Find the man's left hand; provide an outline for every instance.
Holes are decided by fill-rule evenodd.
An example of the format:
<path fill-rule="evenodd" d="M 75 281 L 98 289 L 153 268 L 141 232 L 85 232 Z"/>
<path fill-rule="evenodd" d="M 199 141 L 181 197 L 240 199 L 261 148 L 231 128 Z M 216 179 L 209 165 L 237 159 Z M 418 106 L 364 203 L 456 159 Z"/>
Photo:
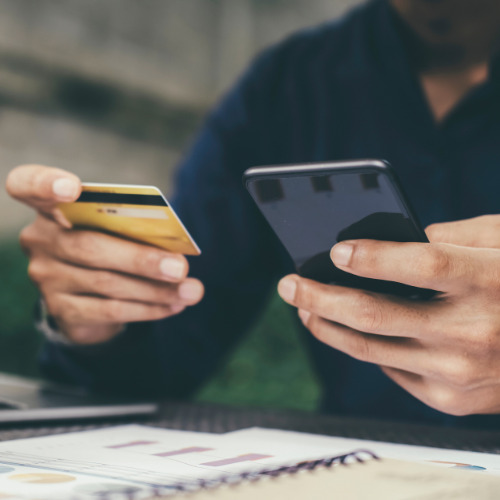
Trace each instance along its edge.
<path fill-rule="evenodd" d="M 340 242 L 332 249 L 331 257 L 335 265 L 346 272 L 365 277 L 393 281 L 441 292 L 433 300 L 417 301 L 339 286 L 322 284 L 294 275 L 283 278 L 277 288 L 283 299 L 299 309 L 299 316 L 307 328 L 321 341 L 359 360 L 379 365 L 385 374 L 414 396 L 435 409 L 454 415 L 500 413 L 500 252 L 491 241 L 482 248 L 446 243 L 400 243 L 366 240 Z M 465 222 L 465 228 L 480 232 L 482 223 L 485 229 L 484 234 L 490 234 L 492 219 L 479 218 L 473 222 Z M 430 235 L 454 227 L 437 225 L 431 228 Z M 464 222 L 454 228 L 464 228 Z"/>

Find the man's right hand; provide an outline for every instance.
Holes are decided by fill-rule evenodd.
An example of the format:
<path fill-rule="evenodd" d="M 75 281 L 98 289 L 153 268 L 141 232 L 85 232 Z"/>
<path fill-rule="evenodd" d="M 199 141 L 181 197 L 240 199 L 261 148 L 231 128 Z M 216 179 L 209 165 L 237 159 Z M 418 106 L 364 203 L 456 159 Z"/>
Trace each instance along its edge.
<path fill-rule="evenodd" d="M 187 277 L 189 266 L 184 256 L 98 232 L 74 229 L 57 208 L 58 203 L 74 201 L 78 198 L 81 189 L 78 177 L 64 170 L 36 165 L 24 165 L 11 170 L 6 183 L 7 191 L 14 198 L 37 210 L 38 216 L 34 222 L 22 230 L 20 238 L 22 246 L 30 260 L 28 271 L 30 277 L 39 288 L 50 313 L 68 339 L 80 344 L 90 344 L 108 341 L 122 330 L 126 323 L 162 319 L 179 313 L 189 306 L 198 303 L 204 295 L 203 283 Z"/>

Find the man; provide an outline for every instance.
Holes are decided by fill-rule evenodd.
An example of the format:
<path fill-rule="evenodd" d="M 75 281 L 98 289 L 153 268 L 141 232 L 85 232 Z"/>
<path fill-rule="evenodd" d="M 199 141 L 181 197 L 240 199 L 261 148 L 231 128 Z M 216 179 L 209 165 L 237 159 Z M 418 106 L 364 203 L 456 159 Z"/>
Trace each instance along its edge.
<path fill-rule="evenodd" d="M 77 199 L 80 181 L 68 172 L 34 165 L 16 168 L 7 179 L 10 194 L 37 209 L 40 216 L 22 232 L 21 243 L 30 256 L 30 276 L 38 284 L 52 321 L 45 329 L 60 337 L 45 346 L 41 362 L 48 376 L 93 387 L 184 397 L 195 391 L 234 346 L 266 300 L 271 287 L 280 277 L 279 292 L 284 299 L 297 308 L 302 322 L 313 335 L 305 336 L 324 390 L 323 409 L 332 413 L 480 427 L 500 427 L 500 218 L 489 216 L 453 223 L 449 221 L 499 213 L 500 158 L 499 67 L 496 59 L 500 30 L 500 4 L 495 0 L 375 0 L 357 9 L 339 22 L 303 32 L 264 53 L 208 119 L 195 145 L 179 171 L 175 207 L 204 252 L 189 264 L 183 257 L 107 235 L 69 229 L 54 203 Z M 241 173 L 249 166 L 370 157 L 388 159 L 395 167 L 423 224 L 436 223 L 427 229 L 431 244 L 354 241 L 341 243 L 332 249 L 332 262 L 352 274 L 401 282 L 443 292 L 436 300 L 421 302 L 317 283 L 294 276 L 292 263 L 257 211 L 241 183 Z"/>

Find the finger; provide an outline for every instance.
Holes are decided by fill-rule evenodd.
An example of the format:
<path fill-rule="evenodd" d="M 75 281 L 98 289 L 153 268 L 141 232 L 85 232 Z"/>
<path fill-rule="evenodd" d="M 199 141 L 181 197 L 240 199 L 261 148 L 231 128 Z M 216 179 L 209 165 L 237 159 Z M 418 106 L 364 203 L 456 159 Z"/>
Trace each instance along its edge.
<path fill-rule="evenodd" d="M 113 324 L 123 324 L 128 323 L 160 320 L 178 313 L 185 308 L 181 305 L 163 305 L 147 304 L 135 302 L 65 294 L 44 297 L 50 314 L 58 321 L 68 325 L 81 326 Z"/>
<path fill-rule="evenodd" d="M 371 335 L 326 320 L 305 310 L 299 310 L 299 316 L 304 324 L 318 340 L 359 360 L 406 371 L 422 376 L 456 390 L 479 390 L 491 384 L 491 369 L 484 359 L 475 359 L 470 352 L 464 352 L 464 348 L 447 345 L 431 344 L 413 339 Z"/>
<path fill-rule="evenodd" d="M 187 260 L 184 256 L 167 252 L 161 249 L 98 232 L 82 230 L 64 230 L 49 220 L 39 217 L 36 222 L 23 230 L 20 238 L 22 246 L 32 255 L 38 252 L 69 264 L 87 268 L 114 271 L 129 275 L 162 281 L 181 282 L 186 278 L 189 268 Z"/>
<path fill-rule="evenodd" d="M 125 325 L 121 324 L 112 324 L 83 326 L 66 326 L 63 321 L 58 322 L 59 331 L 69 340 L 77 344 L 86 345 L 108 342 L 119 334 L 124 330 Z"/>
<path fill-rule="evenodd" d="M 180 284 L 174 284 L 144 279 L 109 271 L 86 269 L 47 259 L 35 259 L 30 263 L 29 270 L 30 278 L 36 283 L 38 283 L 45 294 L 56 293 L 65 293 L 75 295 L 89 295 L 122 300 L 161 305 L 172 305 L 176 304 L 193 305 L 202 299 L 204 292 L 203 284 L 195 279 L 188 278 Z"/>
<path fill-rule="evenodd" d="M 382 367 L 382 371 L 396 383 L 416 398 L 423 402 L 427 405 L 439 411 L 456 416 L 461 416 L 473 414 L 498 414 L 500 411 L 500 407 L 498 403 L 498 385 L 494 384 L 476 389 L 470 390 L 461 390 L 444 383 L 437 382 L 428 378 L 405 371 L 386 367 Z"/>
<path fill-rule="evenodd" d="M 464 389 L 423 376 L 403 370 L 386 367 L 382 367 L 382 371 L 396 383 L 416 398 L 423 402 L 428 406 L 444 413 L 460 416 L 475 414 L 499 413 L 498 396 L 498 386 L 492 385 L 471 389 Z"/>
<path fill-rule="evenodd" d="M 500 216 L 496 215 L 486 215 L 465 220 L 444 223 L 432 224 L 426 228 L 426 233 L 429 239 L 433 243 L 446 243 L 470 247 L 493 248 L 500 248 Z"/>
<path fill-rule="evenodd" d="M 426 396 L 439 399 L 433 404 L 443 404 L 443 395 L 470 392 L 477 394 L 487 391 L 491 384 L 491 376 L 482 367 L 471 361 L 470 357 L 460 352 L 454 353 L 432 348 L 411 339 L 375 336 L 363 333 L 325 320 L 306 311 L 299 310 L 299 315 L 305 327 L 320 341 L 358 360 L 382 366 L 387 370 L 396 370 L 394 377 L 402 377 L 408 381 L 403 387 L 420 399 L 426 397 L 425 392 L 440 390 Z M 418 383 L 426 385 L 417 392 Z"/>
<path fill-rule="evenodd" d="M 304 325 L 318 340 L 360 361 L 402 369 L 406 369 L 409 365 L 416 373 L 428 375 L 429 369 L 428 354 L 421 345 L 408 339 L 376 336 L 363 333 L 341 325 L 327 321 L 316 315 L 300 310 L 299 315 Z"/>
<path fill-rule="evenodd" d="M 278 290 L 283 299 L 298 308 L 308 311 L 328 320 L 367 333 L 401 337 L 424 338 L 434 334 L 437 325 L 430 322 L 429 308 L 424 305 L 395 297 L 391 297 L 366 291 L 339 286 L 322 284 L 315 281 L 291 275 L 281 280 L 278 286 Z"/>
<path fill-rule="evenodd" d="M 9 194 L 14 198 L 36 209 L 46 213 L 50 213 L 56 209 L 58 203 L 75 201 L 79 196 L 81 189 L 81 183 L 79 178 L 75 175 L 69 172 L 60 169 L 38 165 L 23 165 L 12 170 L 9 174 L 6 181 L 6 188 Z"/>
<path fill-rule="evenodd" d="M 99 343 L 108 342 L 122 332 L 127 325 L 121 323 L 91 324 L 68 324 L 60 319 L 57 322 L 59 329 L 63 334 L 67 338 L 72 342 L 83 345 L 87 345 Z M 170 309 L 171 315 L 179 314 L 184 309 L 180 306 L 172 306 Z"/>
<path fill-rule="evenodd" d="M 448 292 L 471 288 L 484 282 L 484 277 L 488 278 L 499 263 L 499 253 L 495 250 L 470 248 L 441 243 L 436 244 L 416 243 L 400 243 L 370 240 L 354 240 L 340 243 L 334 246 L 331 252 L 332 261 L 339 268 L 349 273 L 365 277 L 397 282 L 417 287 L 433 289 L 442 292 Z"/>
<path fill-rule="evenodd" d="M 443 411 L 448 410 L 446 402 L 443 397 L 446 393 L 440 386 L 420 375 L 403 370 L 385 366 L 381 366 L 382 371 L 393 381 L 413 396 L 427 405 L 439 411 Z"/>
<path fill-rule="evenodd" d="M 432 408 L 445 413 L 457 416 L 463 416 L 468 414 L 477 412 L 475 396 L 470 397 L 465 393 L 447 385 L 407 371 L 386 367 L 382 367 L 383 372 L 397 384 L 413 396 Z"/>

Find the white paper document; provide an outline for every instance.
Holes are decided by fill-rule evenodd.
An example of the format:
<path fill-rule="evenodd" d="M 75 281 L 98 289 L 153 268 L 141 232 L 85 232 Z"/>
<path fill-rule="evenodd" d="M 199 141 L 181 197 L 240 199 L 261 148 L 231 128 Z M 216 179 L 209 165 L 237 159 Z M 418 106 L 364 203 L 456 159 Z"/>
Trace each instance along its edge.
<path fill-rule="evenodd" d="M 226 475 L 277 468 L 283 465 L 291 465 L 306 460 L 331 457 L 347 453 L 357 449 L 368 449 L 383 457 L 419 461 L 439 462 L 440 466 L 474 468 L 481 474 L 488 472 L 500 474 L 500 456 L 496 455 L 393 444 L 255 428 L 220 435 L 162 429 L 137 425 L 128 425 L 111 428 L 5 442 L 0 444 L 0 499 L 13 500 L 29 499 L 46 500 L 97 498 L 104 493 L 124 493 L 137 499 L 150 497 L 152 490 L 200 480 L 216 479 Z"/>
<path fill-rule="evenodd" d="M 35 438 L 0 443 L 0 495 L 17 494 L 16 498 L 31 498 L 55 500 L 59 498 L 68 498 L 69 493 L 85 499 L 85 494 L 112 491 L 134 491 L 140 497 L 140 491 L 186 483 L 202 479 L 216 479 L 226 475 L 266 468 L 274 469 L 285 464 L 293 464 L 305 459 L 319 458 L 323 450 L 305 445 L 297 446 L 279 442 L 275 444 L 271 441 L 250 443 L 244 440 L 241 446 L 238 435 L 226 434 L 219 435 L 161 429 L 137 425 L 129 425 L 98 430 Z"/>
<path fill-rule="evenodd" d="M 231 433 L 233 438 L 237 437 L 241 447 L 246 442 L 256 442 L 270 440 L 276 445 L 293 441 L 298 449 L 303 445 L 315 448 L 319 452 L 322 447 L 324 457 L 342 450 L 365 449 L 370 450 L 380 457 L 415 462 L 428 463 L 448 468 L 473 470 L 491 474 L 500 475 L 500 455 L 495 454 L 420 446 L 347 438 L 311 434 L 288 431 L 258 428 L 251 428 Z"/>

